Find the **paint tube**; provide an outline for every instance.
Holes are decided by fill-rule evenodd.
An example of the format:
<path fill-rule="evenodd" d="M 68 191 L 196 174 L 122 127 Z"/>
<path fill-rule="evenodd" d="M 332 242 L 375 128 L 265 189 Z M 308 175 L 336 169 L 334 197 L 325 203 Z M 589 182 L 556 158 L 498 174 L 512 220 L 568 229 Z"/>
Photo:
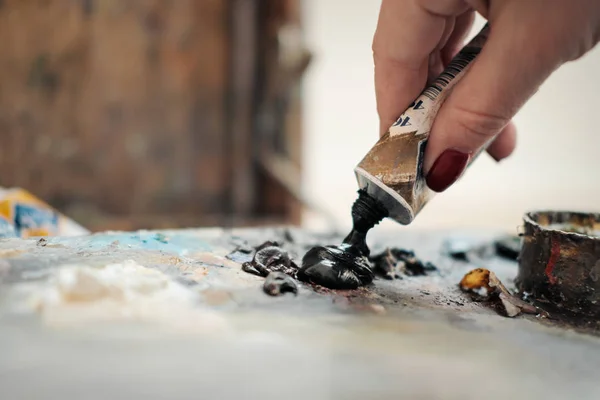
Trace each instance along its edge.
<path fill-rule="evenodd" d="M 0 238 L 15 237 L 21 237 L 23 238 L 45 236 L 75 236 L 88 234 L 90 232 L 69 218 L 63 215 L 44 202 L 25 190 L 20 188 L 9 188 L 11 189 L 0 188 Z"/>
<path fill-rule="evenodd" d="M 467 71 L 472 62 L 480 52 L 489 34 L 489 28 L 487 24 L 470 43 L 466 45 L 449 64 L 441 75 L 428 87 L 420 95 L 379 140 L 356 167 L 355 172 L 359 187 L 384 205 L 388 211 L 390 218 L 404 225 L 410 224 L 434 194 L 427 186 L 422 171 L 425 148 L 436 114 L 453 87 Z M 477 158 L 477 153 L 471 160 Z"/>

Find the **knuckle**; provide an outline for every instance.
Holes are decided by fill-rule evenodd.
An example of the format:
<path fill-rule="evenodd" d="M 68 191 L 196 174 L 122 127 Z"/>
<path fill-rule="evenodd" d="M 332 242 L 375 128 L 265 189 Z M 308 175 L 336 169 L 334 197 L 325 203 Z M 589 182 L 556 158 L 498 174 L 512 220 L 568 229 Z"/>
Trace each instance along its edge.
<path fill-rule="evenodd" d="M 371 45 L 371 49 L 374 60 L 375 59 L 380 56 L 383 51 L 382 47 L 381 40 L 379 37 L 380 35 L 376 32 L 373 38 L 372 44 Z"/>
<path fill-rule="evenodd" d="M 476 139 L 480 141 L 486 141 L 495 136 L 507 125 L 510 120 L 509 117 L 481 111 L 465 107 L 455 107 L 455 119 L 460 128 L 464 133 L 465 136 Z"/>
<path fill-rule="evenodd" d="M 461 14 L 465 12 L 469 9 L 469 4 L 463 0 L 419 0 L 417 3 L 426 11 L 436 16 L 444 17 L 444 18 L 456 16 Z"/>

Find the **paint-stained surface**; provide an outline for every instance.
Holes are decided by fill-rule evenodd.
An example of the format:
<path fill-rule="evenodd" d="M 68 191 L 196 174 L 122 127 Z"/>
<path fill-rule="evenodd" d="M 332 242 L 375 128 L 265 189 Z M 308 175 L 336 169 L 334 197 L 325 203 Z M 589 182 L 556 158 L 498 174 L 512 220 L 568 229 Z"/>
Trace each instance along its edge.
<path fill-rule="evenodd" d="M 0 242 L 0 385 L 8 398 L 43 398 L 132 399 L 190 398 L 245 398 L 251 393 L 263 399 L 294 399 L 369 398 L 504 399 L 508 398 L 557 399 L 567 398 L 598 399 L 597 372 L 600 368 L 600 342 L 592 328 L 578 333 L 550 320 L 528 315 L 506 318 L 461 292 L 458 284 L 466 272 L 480 265 L 452 259 L 443 252 L 443 242 L 457 234 L 410 233 L 372 234 L 370 246 L 375 255 L 396 246 L 415 251 L 415 256 L 435 263 L 439 272 L 390 280 L 376 277 L 372 284 L 355 290 L 338 291 L 298 282 L 298 292 L 272 297 L 263 292 L 264 278 L 243 272 L 240 265 L 253 257 L 247 249 L 269 240 L 285 241 L 295 262 L 312 246 L 339 243 L 342 238 L 290 229 L 261 229 L 234 231 L 204 230 L 145 232 L 116 232 L 79 238 L 7 239 Z M 51 315 L 30 303 L 32 296 L 52 287 L 59 270 L 71 296 L 83 287 L 94 287 L 94 297 L 67 309 L 56 307 Z M 494 256 L 478 259 L 512 290 L 517 263 Z M 129 314 L 120 314 L 111 321 L 101 303 L 106 298 L 128 303 Z M 75 313 L 93 305 L 96 313 L 86 313 L 85 324 L 76 324 Z M 492 243 L 496 235 L 480 232 L 462 236 Z M 93 267 L 110 276 L 87 280 Z M 173 285 L 183 296 L 158 295 Z M 83 270 L 75 284 L 69 278 L 75 267 Z M 193 299 L 194 316 L 188 312 L 188 295 Z M 114 293 L 106 282 L 113 282 L 120 280 Z M 114 265 L 124 265 L 123 275 Z M 135 297 L 123 296 L 133 289 Z"/>

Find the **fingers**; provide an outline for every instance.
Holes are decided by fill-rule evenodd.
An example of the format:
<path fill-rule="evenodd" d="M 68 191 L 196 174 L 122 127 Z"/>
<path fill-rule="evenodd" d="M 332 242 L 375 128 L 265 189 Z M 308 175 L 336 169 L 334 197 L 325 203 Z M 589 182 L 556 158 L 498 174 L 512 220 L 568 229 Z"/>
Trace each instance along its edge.
<path fill-rule="evenodd" d="M 467 11 L 457 17 L 454 26 L 454 30 L 442 50 L 442 60 L 445 67 L 464 45 L 464 42 L 473 25 L 475 17 L 475 13 L 472 11 Z"/>
<path fill-rule="evenodd" d="M 396 63 L 391 60 L 381 60 L 375 62 L 375 81 L 377 105 L 377 111 L 379 115 L 380 123 L 380 135 L 384 134 L 401 114 L 419 94 L 425 85 L 427 78 L 427 59 L 424 65 L 416 69 L 410 69 Z"/>
<path fill-rule="evenodd" d="M 551 43 L 544 43 L 542 35 L 532 35 L 536 27 L 518 20 L 518 14 L 504 13 L 502 18 L 498 18 L 491 26 L 490 36 L 482 51 L 463 78 L 456 86 L 448 99 L 441 108 L 433 126 L 425 155 L 424 168 L 428 185 L 434 191 L 441 192 L 451 185 L 462 173 L 472 156 L 504 130 L 521 105 L 533 95 L 539 86 L 559 64 L 552 54 Z M 509 154 L 514 146 L 514 128 L 508 128 L 506 135 L 492 145 L 491 152 L 495 157 L 501 158 Z M 535 48 L 543 50 L 531 52 L 532 43 L 527 39 L 543 41 L 535 44 Z"/>
<path fill-rule="evenodd" d="M 486 150 L 490 155 L 493 158 L 498 162 L 506 158 L 511 155 L 514 150 L 516 146 L 516 142 L 517 132 L 516 127 L 513 122 L 509 122 L 509 123 L 494 140 Z"/>
<path fill-rule="evenodd" d="M 377 104 L 377 109 L 380 119 L 380 134 L 384 133 L 419 94 L 424 89 L 427 79 L 429 64 L 429 56 L 439 43 L 445 31 L 446 21 L 444 17 L 433 14 L 423 9 L 416 0 L 382 0 L 378 23 L 373 42 L 373 51 L 375 67 L 375 84 Z"/>

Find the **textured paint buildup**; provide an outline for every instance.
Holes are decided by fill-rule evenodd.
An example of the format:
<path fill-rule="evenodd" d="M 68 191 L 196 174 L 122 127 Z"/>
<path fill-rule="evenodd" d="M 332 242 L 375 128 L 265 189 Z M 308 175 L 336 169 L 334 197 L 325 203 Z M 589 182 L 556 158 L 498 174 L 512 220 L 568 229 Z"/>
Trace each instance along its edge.
<path fill-rule="evenodd" d="M 374 264 L 375 272 L 387 279 L 401 279 L 405 276 L 423 276 L 438 270 L 432 263 L 426 262 L 425 263 L 418 259 L 413 251 L 396 248 L 388 248 L 380 254 L 370 257 L 370 261 Z"/>
<path fill-rule="evenodd" d="M 81 265 L 71 265 L 60 267 L 42 290 L 34 290 L 29 302 L 40 313 L 47 324 L 60 326 L 84 324 L 88 322 L 127 321 L 161 323 L 171 327 L 187 330 L 212 332 L 226 327 L 225 321 L 211 311 L 200 307 L 198 294 L 160 271 L 148 268 L 130 260 L 125 262 L 96 267 Z"/>
<path fill-rule="evenodd" d="M 263 291 L 267 294 L 273 296 L 278 296 L 288 292 L 297 294 L 298 290 L 295 280 L 298 268 L 288 252 L 280 246 L 277 242 L 267 241 L 256 248 L 252 260 L 242 264 L 242 269 L 246 272 L 259 276 L 266 277 L 263 287 Z"/>
<path fill-rule="evenodd" d="M 246 262 L 242 264 L 242 269 L 246 272 L 260 276 L 266 277 L 272 272 L 280 272 L 295 277 L 298 267 L 291 258 L 288 252 L 285 250 L 276 242 L 267 241 L 256 248 L 255 254 L 250 262 Z"/>

